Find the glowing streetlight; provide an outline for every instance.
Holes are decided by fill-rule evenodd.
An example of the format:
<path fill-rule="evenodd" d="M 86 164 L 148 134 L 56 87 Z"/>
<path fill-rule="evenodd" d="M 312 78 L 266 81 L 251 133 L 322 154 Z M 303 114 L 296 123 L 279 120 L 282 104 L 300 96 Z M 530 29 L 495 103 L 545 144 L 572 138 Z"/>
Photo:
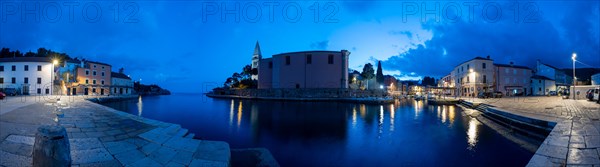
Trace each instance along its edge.
<path fill-rule="evenodd" d="M 576 53 L 575 52 L 572 54 L 573 70 L 573 92 L 570 92 L 573 94 L 573 98 L 575 101 L 575 97 L 576 97 L 574 92 L 575 92 L 576 81 L 575 66 L 576 57 L 577 57 Z"/>
<path fill-rule="evenodd" d="M 58 64 L 58 60 L 53 60 L 53 65 L 57 65 Z"/>

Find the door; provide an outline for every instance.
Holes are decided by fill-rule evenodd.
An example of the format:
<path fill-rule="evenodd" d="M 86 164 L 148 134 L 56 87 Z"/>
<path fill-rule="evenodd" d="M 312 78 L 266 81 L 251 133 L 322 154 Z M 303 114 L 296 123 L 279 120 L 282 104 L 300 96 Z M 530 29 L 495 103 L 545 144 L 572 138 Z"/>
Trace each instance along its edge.
<path fill-rule="evenodd" d="M 72 95 L 77 95 L 77 93 L 76 88 L 72 88 Z"/>
<path fill-rule="evenodd" d="M 89 88 L 84 88 L 84 95 L 89 95 Z"/>
<path fill-rule="evenodd" d="M 29 86 L 23 86 L 23 95 L 29 95 Z"/>
<path fill-rule="evenodd" d="M 101 95 L 104 95 L 104 89 L 100 89 Z"/>

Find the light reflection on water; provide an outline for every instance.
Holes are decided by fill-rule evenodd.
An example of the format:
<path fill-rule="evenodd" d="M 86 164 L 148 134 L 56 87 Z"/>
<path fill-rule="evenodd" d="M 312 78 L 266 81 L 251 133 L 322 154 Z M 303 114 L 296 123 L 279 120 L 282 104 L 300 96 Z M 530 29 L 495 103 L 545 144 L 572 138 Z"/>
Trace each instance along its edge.
<path fill-rule="evenodd" d="M 137 105 L 138 116 L 140 116 L 141 118 L 143 111 L 143 107 L 142 96 L 138 96 L 138 100 Z"/>
<path fill-rule="evenodd" d="M 203 100 L 194 96 L 172 95 L 171 96 L 145 97 L 132 101 L 130 106 L 125 102 L 105 104 L 111 107 L 141 115 L 143 107 L 145 117 L 180 124 L 201 139 L 227 141 L 232 148 L 242 148 L 265 147 L 269 149 L 282 166 L 400 166 L 404 165 L 421 166 L 462 166 L 466 162 L 475 166 L 490 164 L 506 166 L 524 166 L 533 155 L 506 139 L 478 121 L 461 113 L 463 109 L 453 106 L 431 106 L 422 101 L 400 100 L 393 104 L 379 105 L 321 102 L 286 102 L 211 99 L 198 103 Z"/>

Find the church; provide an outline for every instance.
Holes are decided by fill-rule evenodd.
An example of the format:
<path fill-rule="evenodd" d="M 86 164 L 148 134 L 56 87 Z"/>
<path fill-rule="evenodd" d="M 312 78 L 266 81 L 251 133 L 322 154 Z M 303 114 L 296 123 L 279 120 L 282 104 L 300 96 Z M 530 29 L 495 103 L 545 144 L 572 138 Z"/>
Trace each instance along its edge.
<path fill-rule="evenodd" d="M 262 58 L 260 47 L 257 41 L 252 59 L 252 68 L 257 68 L 258 75 L 251 75 L 252 79 L 257 80 L 259 89 L 298 88 L 308 88 L 312 89 L 319 88 L 340 88 L 344 89 L 348 88 L 348 63 L 350 52 L 346 50 L 336 51 L 304 51 L 275 54 L 270 58 Z"/>

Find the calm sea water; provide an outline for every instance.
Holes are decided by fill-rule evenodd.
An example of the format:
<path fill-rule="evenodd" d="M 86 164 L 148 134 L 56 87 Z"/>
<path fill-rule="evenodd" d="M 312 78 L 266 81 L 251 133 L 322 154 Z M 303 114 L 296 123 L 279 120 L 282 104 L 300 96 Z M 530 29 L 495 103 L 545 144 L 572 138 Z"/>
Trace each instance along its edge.
<path fill-rule="evenodd" d="M 201 94 L 175 94 L 168 96 L 147 96 L 128 101 L 106 103 L 105 105 L 139 116 L 179 124 L 188 129 L 199 139 L 227 141 L 232 148 L 267 147 L 282 166 L 525 166 L 533 154 L 505 138 L 490 128 L 475 119 L 465 115 L 460 107 L 452 106 L 433 106 L 412 100 L 403 100 L 387 105 L 369 105 L 348 103 L 316 102 L 253 101 L 247 100 L 215 99 L 208 98 Z"/>

